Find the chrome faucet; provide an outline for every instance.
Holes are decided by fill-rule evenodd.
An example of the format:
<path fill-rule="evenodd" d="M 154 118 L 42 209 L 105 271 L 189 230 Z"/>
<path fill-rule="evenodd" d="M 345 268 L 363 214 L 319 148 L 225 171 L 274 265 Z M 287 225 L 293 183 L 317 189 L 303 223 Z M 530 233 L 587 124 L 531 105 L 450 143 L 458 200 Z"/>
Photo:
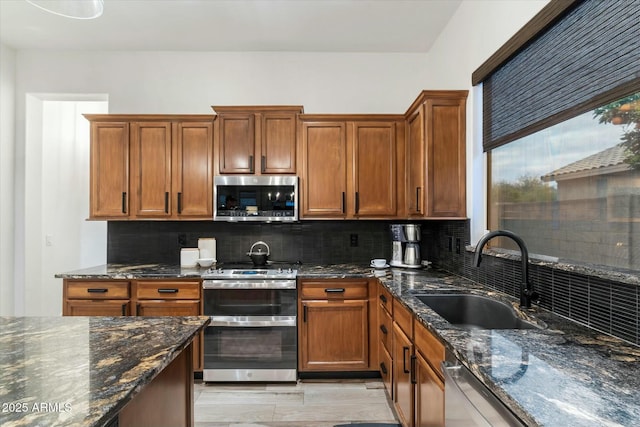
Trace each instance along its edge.
<path fill-rule="evenodd" d="M 514 241 L 519 247 L 521 252 L 522 268 L 522 277 L 520 285 L 520 307 L 527 308 L 531 308 L 531 302 L 538 299 L 539 295 L 534 291 L 532 286 L 529 282 L 528 275 L 528 263 L 529 259 L 528 254 L 528 250 L 525 243 L 522 238 L 510 231 L 504 230 L 497 230 L 486 234 L 479 240 L 476 246 L 473 265 L 479 267 L 481 261 L 482 251 L 483 248 L 490 239 L 499 236 L 507 237 Z"/>

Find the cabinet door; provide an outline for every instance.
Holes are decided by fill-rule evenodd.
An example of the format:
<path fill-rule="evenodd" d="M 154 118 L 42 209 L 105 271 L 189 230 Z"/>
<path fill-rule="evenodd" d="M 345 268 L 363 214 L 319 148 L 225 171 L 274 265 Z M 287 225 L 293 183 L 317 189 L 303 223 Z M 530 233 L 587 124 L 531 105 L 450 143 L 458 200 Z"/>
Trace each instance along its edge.
<path fill-rule="evenodd" d="M 131 314 L 130 305 L 130 300 L 66 300 L 63 311 L 63 316 L 127 316 Z"/>
<path fill-rule="evenodd" d="M 125 122 L 91 122 L 90 165 L 90 218 L 128 218 L 129 198 L 129 124 Z"/>
<path fill-rule="evenodd" d="M 174 172 L 173 179 L 175 202 L 174 216 L 181 218 L 200 219 L 211 219 L 213 215 L 213 135 L 213 127 L 212 122 L 181 122 L 176 124 L 174 143 Z"/>
<path fill-rule="evenodd" d="M 425 171 L 424 142 L 424 110 L 421 105 L 407 120 L 406 139 L 407 143 L 406 148 L 406 162 L 407 180 L 406 197 L 408 213 L 411 216 L 420 216 L 424 215 L 424 189 L 425 182 L 424 175 Z"/>
<path fill-rule="evenodd" d="M 254 121 L 254 114 L 250 113 L 226 113 L 218 116 L 219 142 L 219 171 L 223 174 L 253 174 L 255 171 L 255 144 Z"/>
<path fill-rule="evenodd" d="M 301 301 L 302 322 L 299 327 L 301 332 L 300 341 L 300 371 L 326 371 L 357 370 L 368 369 L 369 365 L 368 300 L 359 300 L 327 301 Z"/>
<path fill-rule="evenodd" d="M 419 352 L 416 352 L 415 373 L 416 382 L 415 419 L 415 427 L 444 427 L 444 383 L 434 371 L 428 362 L 423 358 Z"/>
<path fill-rule="evenodd" d="M 428 216 L 435 217 L 464 217 L 466 213 L 466 191 L 465 110 L 465 99 L 453 99 L 429 99 L 426 103 L 425 111 L 427 127 L 426 132 L 427 154 L 426 152 L 429 189 L 426 195 L 426 211 Z"/>
<path fill-rule="evenodd" d="M 354 161 L 353 181 L 354 215 L 360 217 L 374 217 L 395 216 L 397 212 L 396 205 L 396 140 L 395 123 L 374 122 L 370 123 L 354 123 L 353 155 Z"/>
<path fill-rule="evenodd" d="M 344 218 L 346 214 L 346 193 L 347 189 L 346 160 L 347 153 L 346 144 L 346 124 L 342 122 L 307 122 L 302 124 L 302 135 L 303 167 L 304 171 L 302 175 L 303 203 L 302 218 Z"/>
<path fill-rule="evenodd" d="M 261 134 L 261 173 L 266 174 L 296 174 L 296 115 L 284 113 L 265 113 L 262 115 Z"/>
<path fill-rule="evenodd" d="M 393 371 L 394 399 L 394 405 L 399 418 L 404 427 L 413 427 L 414 387 L 412 381 L 412 357 L 414 350 L 412 342 L 397 324 L 394 322 L 393 331 L 393 355 L 392 355 L 394 367 Z"/>
<path fill-rule="evenodd" d="M 199 316 L 200 301 L 177 300 L 171 301 L 149 300 L 151 301 L 139 301 L 136 305 L 136 316 Z M 202 370 L 201 360 L 202 348 L 201 350 L 202 333 L 193 340 L 193 371 Z"/>
<path fill-rule="evenodd" d="M 169 217 L 171 210 L 170 200 L 171 186 L 171 156 L 172 150 L 171 143 L 172 139 L 171 122 L 133 122 L 131 126 L 131 163 L 132 181 L 131 185 L 132 191 L 132 216 L 139 217 Z"/>

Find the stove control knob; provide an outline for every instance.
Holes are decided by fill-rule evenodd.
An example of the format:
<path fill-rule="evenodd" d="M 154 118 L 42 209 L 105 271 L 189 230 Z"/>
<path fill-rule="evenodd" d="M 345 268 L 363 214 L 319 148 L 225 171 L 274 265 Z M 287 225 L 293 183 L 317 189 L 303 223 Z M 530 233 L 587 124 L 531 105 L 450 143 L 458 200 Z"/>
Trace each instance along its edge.
<path fill-rule="evenodd" d="M 277 271 L 278 273 L 282 273 L 282 271 L 283 271 L 281 267 L 279 267 Z"/>

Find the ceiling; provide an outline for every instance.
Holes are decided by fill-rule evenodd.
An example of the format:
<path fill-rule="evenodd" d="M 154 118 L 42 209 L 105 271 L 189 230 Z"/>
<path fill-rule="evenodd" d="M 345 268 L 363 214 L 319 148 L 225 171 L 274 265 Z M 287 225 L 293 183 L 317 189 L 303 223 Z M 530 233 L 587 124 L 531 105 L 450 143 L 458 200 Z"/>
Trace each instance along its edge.
<path fill-rule="evenodd" d="M 48 13 L 22 0 L 0 0 L 0 42 L 15 49 L 43 49 L 187 51 L 287 51 L 310 52 L 427 52 L 463 0 L 104 0 L 104 14 L 95 20 L 79 20 L 66 18 Z"/>

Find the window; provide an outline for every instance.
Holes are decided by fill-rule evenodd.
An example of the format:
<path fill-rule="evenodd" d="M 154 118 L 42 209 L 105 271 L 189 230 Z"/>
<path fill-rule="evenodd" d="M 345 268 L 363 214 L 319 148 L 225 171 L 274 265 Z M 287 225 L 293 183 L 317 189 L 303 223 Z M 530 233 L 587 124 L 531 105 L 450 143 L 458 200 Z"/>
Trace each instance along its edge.
<path fill-rule="evenodd" d="M 640 39 L 637 35 L 637 23 L 640 19 L 640 2 L 587 0 L 552 0 L 530 22 L 480 67 L 472 76 L 473 84 L 483 83 L 483 147 L 489 154 L 489 185 L 488 216 L 490 229 L 509 229 L 523 236 L 534 253 L 553 256 L 569 261 L 640 270 L 640 73 Z"/>
<path fill-rule="evenodd" d="M 640 92 L 632 95 L 492 150 L 490 165 L 489 217 L 491 229 L 508 229 L 520 235 L 527 243 L 531 252 L 573 261 L 640 270 Z"/>

